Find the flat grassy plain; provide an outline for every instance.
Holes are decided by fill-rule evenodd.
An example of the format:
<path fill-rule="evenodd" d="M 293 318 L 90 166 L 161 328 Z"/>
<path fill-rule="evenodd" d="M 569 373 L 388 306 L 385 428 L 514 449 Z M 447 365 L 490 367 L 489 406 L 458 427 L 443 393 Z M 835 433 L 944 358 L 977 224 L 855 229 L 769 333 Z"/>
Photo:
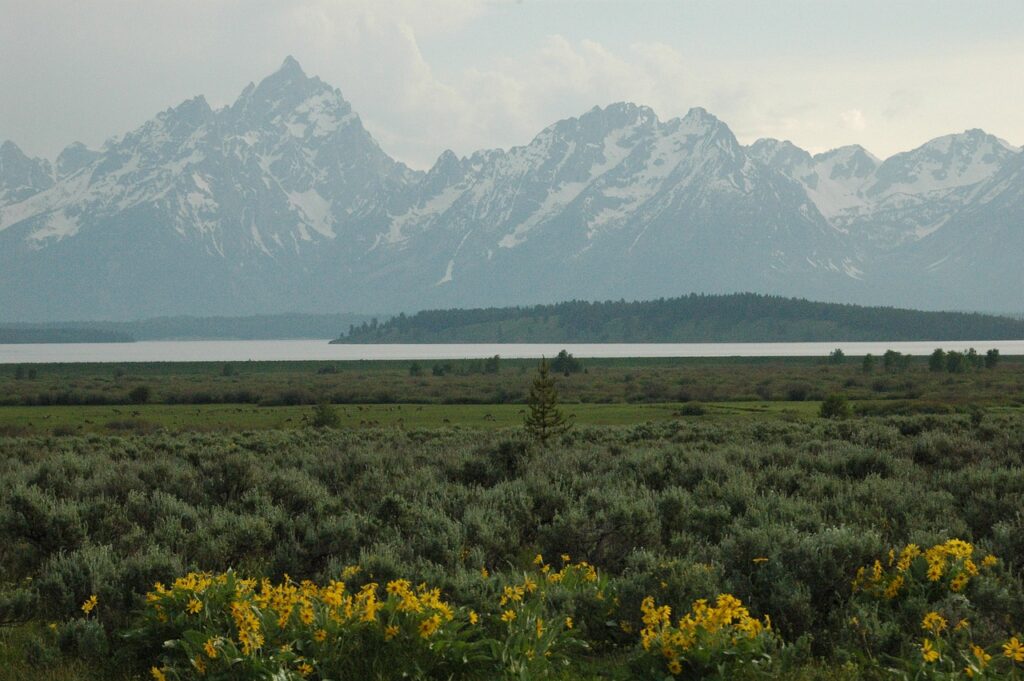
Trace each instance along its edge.
<path fill-rule="evenodd" d="M 0 407 L 0 432 L 28 435 L 53 434 L 67 435 L 96 433 L 149 432 L 162 429 L 174 432 L 195 431 L 233 431 L 306 428 L 312 417 L 314 408 L 307 406 L 262 407 L 246 404 L 180 405 L 147 404 L 134 406 Z M 340 428 L 463 428 L 492 430 L 520 426 L 528 407 L 519 404 L 475 405 L 401 404 L 336 405 Z M 564 412 L 575 424 L 583 426 L 608 426 L 667 421 L 692 415 L 693 403 L 581 404 L 565 405 Z M 712 419 L 762 415 L 815 416 L 819 407 L 818 401 L 798 402 L 736 402 L 701 404 L 702 417 Z"/>
<path fill-rule="evenodd" d="M 445 375 L 410 375 L 409 363 L 80 366 L 39 366 L 33 379 L 0 368 L 6 405 L 0 410 L 0 679 L 88 681 L 154 678 L 151 667 L 174 679 L 398 678 L 402 671 L 421 678 L 528 679 L 966 679 L 974 643 L 994 657 L 971 678 L 1013 679 L 1024 671 L 1002 648 L 1024 629 L 1024 361 L 1005 357 L 998 367 L 953 374 L 930 372 L 921 359 L 900 372 L 863 374 L 858 358 L 837 366 L 812 358 L 792 360 L 585 360 L 585 372 L 556 378 L 576 427 L 548 448 L 530 441 L 520 426 L 526 407 L 521 397 L 488 404 L 477 399 L 528 388 L 533 362 L 502 362 L 498 375 L 474 373 L 474 363 L 453 363 Z M 260 622 L 268 645 L 254 656 L 220 647 L 218 656 L 199 657 L 188 637 L 231 642 L 241 634 L 230 604 L 209 587 L 182 586 L 165 602 L 145 595 L 193 570 L 347 585 L 353 596 L 375 582 L 395 635 L 365 620 L 332 620 L 327 603 L 336 596 L 304 588 L 315 608 L 308 626 L 298 599 L 286 627 L 275 625 L 280 606 Z M 772 630 L 749 639 L 737 629 L 702 634 L 700 647 L 685 647 L 664 628 L 653 651 L 643 648 L 641 631 L 654 632 L 645 598 L 681 617 L 695 600 L 733 594 L 757 618 L 770 617 Z M 441 648 L 424 646 L 423 623 L 392 610 L 383 586 L 401 579 L 437 586 L 454 617 L 432 634 Z M 336 429 L 311 428 L 312 405 L 332 389 L 340 424 Z M 847 419 L 819 418 L 820 399 L 834 392 L 849 397 L 854 411 Z M 474 664 L 440 673 L 438 650 L 463 649 Z M 42 394 L 102 396 L 106 404 L 36 404 Z M 240 390 L 259 396 L 253 401 L 184 403 L 180 395 L 230 396 Z M 595 581 L 548 582 L 545 570 L 587 573 L 594 568 Z M 924 550 L 900 573 L 896 561 L 910 543 Z M 922 618 L 935 611 L 948 623 L 941 631 L 922 630 Z M 141 384 L 150 389 L 148 404 L 130 404 L 126 394 Z M 938 662 L 922 657 L 922 638 L 942 651 Z M 346 663 L 331 657 L 323 642 L 350 650 Z M 524 587 L 522 600 L 498 601 L 505 588 Z M 283 405 L 279 396 L 296 389 L 311 398 Z M 926 574 L 940 557 L 943 565 L 937 581 Z M 375 389 L 396 400 L 372 402 Z M 863 565 L 869 580 L 852 588 Z M 968 553 L 951 539 L 971 542 Z"/>
<path fill-rule="evenodd" d="M 265 406 L 296 406 L 328 401 L 337 404 L 524 404 L 537 361 L 502 359 L 496 373 L 484 373 L 484 362 L 471 360 L 428 362 L 398 361 L 96 364 L 0 366 L 0 406 L 132 406 L 132 391 L 147 388 L 147 404 L 247 404 Z M 915 357 L 901 370 L 884 370 L 880 357 L 870 372 L 862 371 L 861 358 L 851 357 L 839 365 L 822 358 L 683 358 L 589 359 L 582 362 L 583 372 L 555 376 L 562 402 L 569 404 L 624 404 L 818 401 L 837 391 L 856 401 L 911 401 L 959 406 L 1024 404 L 1024 358 L 1004 357 L 995 368 L 954 374 L 928 371 L 927 358 Z"/>

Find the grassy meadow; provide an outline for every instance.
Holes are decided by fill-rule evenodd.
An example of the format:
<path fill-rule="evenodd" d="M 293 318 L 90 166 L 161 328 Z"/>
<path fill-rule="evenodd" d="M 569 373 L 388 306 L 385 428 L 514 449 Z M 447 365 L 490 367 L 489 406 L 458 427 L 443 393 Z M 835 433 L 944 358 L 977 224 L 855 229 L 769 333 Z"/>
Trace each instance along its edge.
<path fill-rule="evenodd" d="M 0 680 L 257 679 L 1024 679 L 1024 361 L 1005 357 L 995 368 L 932 373 L 922 357 L 891 371 L 864 372 L 859 357 L 838 364 L 809 358 L 780 360 L 586 360 L 581 372 L 555 377 L 572 430 L 543 447 L 521 429 L 534 363 L 502 360 L 497 374 L 483 372 L 477 362 L 454 362 L 435 373 L 431 363 L 316 363 L 36 366 L 35 375 L 0 367 Z M 821 401 L 838 392 L 852 405 L 846 418 L 821 418 Z M 337 427 L 313 428 L 314 403 L 332 401 Z M 128 396 L 141 385 L 148 391 L 145 402 Z"/>

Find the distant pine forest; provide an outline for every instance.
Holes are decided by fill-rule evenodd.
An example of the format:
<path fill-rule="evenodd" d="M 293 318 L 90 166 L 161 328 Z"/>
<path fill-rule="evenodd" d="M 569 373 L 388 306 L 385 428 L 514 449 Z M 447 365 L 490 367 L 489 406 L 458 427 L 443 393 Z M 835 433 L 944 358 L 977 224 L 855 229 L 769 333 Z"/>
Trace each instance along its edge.
<path fill-rule="evenodd" d="M 1 326 L 0 331 L 0 344 L 74 343 L 118 343 L 131 342 L 135 340 L 131 335 L 122 332 L 92 328 L 32 326 Z"/>
<path fill-rule="evenodd" d="M 106 321 L 89 322 L 15 323 L 0 324 L 0 344 L 29 343 L 96 343 L 165 340 L 238 340 L 327 339 L 336 337 L 345 327 L 371 320 L 370 315 L 350 314 L 314 314 L 292 313 L 229 317 L 199 317 L 185 316 L 152 318 L 143 320 L 118 322 Z"/>
<path fill-rule="evenodd" d="M 594 302 L 574 301 L 528 307 L 435 310 L 423 311 L 409 316 L 402 314 L 380 323 L 375 320 L 352 326 L 347 333 L 333 343 L 408 343 L 491 342 L 528 343 L 579 342 L 748 342 L 1012 340 L 1024 338 L 1024 320 L 976 313 L 936 312 L 815 302 L 808 300 L 747 293 L 724 295 L 693 294 L 675 298 L 633 302 L 619 301 Z"/>

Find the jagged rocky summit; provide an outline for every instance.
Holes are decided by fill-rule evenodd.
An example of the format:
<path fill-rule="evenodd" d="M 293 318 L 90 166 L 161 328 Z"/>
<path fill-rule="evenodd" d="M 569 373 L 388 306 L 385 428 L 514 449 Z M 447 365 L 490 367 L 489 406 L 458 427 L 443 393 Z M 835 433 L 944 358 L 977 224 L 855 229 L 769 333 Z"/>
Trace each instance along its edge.
<path fill-rule="evenodd" d="M 338 90 L 306 73 L 289 57 L 275 74 L 245 88 L 233 104 L 214 111 L 202 96 L 191 99 L 95 150 L 73 143 L 53 162 L 26 157 L 12 141 L 0 145 L 0 320 L 31 320 L 140 317 L 167 314 L 242 314 L 290 310 L 396 311 L 435 307 L 521 304 L 571 299 L 650 298 L 691 292 L 755 291 L 841 301 L 933 308 L 1020 311 L 1024 276 L 1024 152 L 979 129 L 948 135 L 882 161 L 857 145 L 812 155 L 788 142 L 768 139 L 741 146 L 726 124 L 701 108 L 663 122 L 650 108 L 619 102 L 551 125 L 523 147 L 479 151 L 463 159 L 447 150 L 427 172 L 413 170 L 384 153 Z"/>

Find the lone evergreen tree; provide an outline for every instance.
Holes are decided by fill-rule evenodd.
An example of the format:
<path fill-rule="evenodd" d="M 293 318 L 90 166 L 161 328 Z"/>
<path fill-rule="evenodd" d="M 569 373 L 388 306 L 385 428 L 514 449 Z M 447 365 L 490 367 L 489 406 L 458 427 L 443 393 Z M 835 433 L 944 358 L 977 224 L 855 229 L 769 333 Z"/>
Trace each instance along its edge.
<path fill-rule="evenodd" d="M 538 373 L 531 387 L 528 400 L 529 412 L 525 418 L 524 423 L 527 432 L 542 445 L 546 445 L 550 439 L 564 433 L 570 428 L 570 424 L 558 406 L 558 397 L 553 378 L 549 374 L 549 365 L 543 358 L 538 368 Z"/>
<path fill-rule="evenodd" d="M 868 353 L 864 357 L 862 361 L 861 369 L 864 374 L 870 374 L 874 372 L 875 364 L 875 359 L 872 354 Z"/>

